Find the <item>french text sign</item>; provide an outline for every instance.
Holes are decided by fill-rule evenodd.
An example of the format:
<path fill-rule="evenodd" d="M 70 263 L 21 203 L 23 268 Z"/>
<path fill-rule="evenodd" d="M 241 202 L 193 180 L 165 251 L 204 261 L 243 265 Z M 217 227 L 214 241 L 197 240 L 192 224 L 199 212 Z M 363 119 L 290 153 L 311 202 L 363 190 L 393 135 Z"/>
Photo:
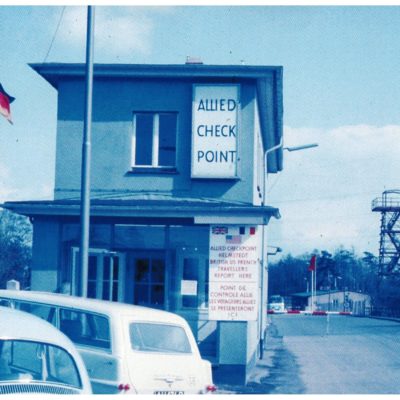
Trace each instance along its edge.
<path fill-rule="evenodd" d="M 228 225 L 224 226 L 210 226 L 209 278 L 209 320 L 218 320 L 252 321 L 258 319 L 259 295 L 261 248 L 260 232 L 257 226 L 237 226 Z"/>

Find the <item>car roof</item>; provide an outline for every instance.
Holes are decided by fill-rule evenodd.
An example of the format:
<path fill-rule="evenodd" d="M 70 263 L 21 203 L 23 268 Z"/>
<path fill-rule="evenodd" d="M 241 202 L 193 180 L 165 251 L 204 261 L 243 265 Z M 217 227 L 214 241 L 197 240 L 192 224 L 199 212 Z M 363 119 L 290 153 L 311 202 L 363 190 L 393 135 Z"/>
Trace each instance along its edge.
<path fill-rule="evenodd" d="M 162 322 L 186 323 L 183 318 L 173 313 L 162 310 L 154 309 L 153 308 L 103 300 L 86 298 L 57 293 L 35 291 L 15 290 L 0 290 L 0 298 L 10 298 L 18 300 L 33 301 L 40 303 L 67 307 L 90 311 L 102 314 L 117 316 L 127 315 L 132 316 L 136 319 L 141 320 L 150 320 Z"/>
<path fill-rule="evenodd" d="M 25 312 L 6 307 L 0 306 L 0 339 L 9 339 L 28 340 L 48 343 L 58 345 L 70 350 L 73 346 L 72 342 L 63 334 L 51 324 L 40 318 Z"/>

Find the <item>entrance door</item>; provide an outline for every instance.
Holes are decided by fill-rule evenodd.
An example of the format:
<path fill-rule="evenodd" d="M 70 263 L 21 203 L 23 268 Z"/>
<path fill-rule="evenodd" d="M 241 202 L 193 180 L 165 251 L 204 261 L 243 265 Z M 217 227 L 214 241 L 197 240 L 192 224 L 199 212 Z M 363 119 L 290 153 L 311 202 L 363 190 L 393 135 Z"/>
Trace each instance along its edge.
<path fill-rule="evenodd" d="M 165 256 L 161 253 L 144 253 L 142 254 L 135 254 L 133 258 L 132 280 L 131 285 L 133 293 L 133 304 L 153 307 L 162 309 L 165 308 L 167 292 L 166 291 L 166 279 Z"/>
<path fill-rule="evenodd" d="M 113 301 L 124 301 L 124 296 L 125 254 L 101 249 L 89 249 L 88 272 L 88 276 L 84 277 L 87 288 L 87 297 Z M 77 265 L 79 265 L 79 248 L 73 248 L 73 266 L 72 270 L 73 274 L 72 280 L 74 284 L 72 286 L 72 294 L 78 294 L 78 280 Z"/>
<path fill-rule="evenodd" d="M 191 326 L 201 353 L 203 357 L 211 360 L 215 360 L 217 355 L 217 322 L 208 320 L 208 307 L 209 275 L 209 257 L 207 248 L 187 248 L 177 251 L 177 272 L 178 290 L 180 294 L 178 301 L 178 313 L 185 317 Z"/>
<path fill-rule="evenodd" d="M 178 307 L 183 309 L 187 308 L 200 309 L 206 309 L 208 306 L 208 261 L 209 263 L 208 256 L 205 249 L 197 249 L 185 248 L 185 250 L 178 250 L 177 255 L 178 275 L 178 283 L 180 280 L 180 301 Z"/>

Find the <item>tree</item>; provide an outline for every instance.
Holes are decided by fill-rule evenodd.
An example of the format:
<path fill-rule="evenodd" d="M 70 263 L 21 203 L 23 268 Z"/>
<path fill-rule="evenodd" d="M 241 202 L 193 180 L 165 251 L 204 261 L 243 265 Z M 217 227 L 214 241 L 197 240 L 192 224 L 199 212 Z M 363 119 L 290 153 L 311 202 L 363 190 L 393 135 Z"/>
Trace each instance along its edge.
<path fill-rule="evenodd" d="M 295 293 L 307 291 L 305 285 L 309 279 L 308 267 L 312 254 L 317 255 L 317 290 L 339 290 L 360 291 L 371 296 L 373 314 L 380 315 L 387 315 L 400 317 L 400 277 L 396 275 L 387 276 L 379 275 L 379 265 L 378 258 L 371 253 L 367 252 L 361 257 L 356 256 L 354 249 L 347 249 L 340 247 L 331 254 L 324 250 L 320 251 L 316 249 L 309 253 L 294 257 L 290 254 L 269 266 L 269 295 L 277 295 L 290 296 Z"/>
<path fill-rule="evenodd" d="M 14 279 L 20 281 L 23 288 L 29 286 L 29 273 L 31 265 L 32 255 L 32 227 L 27 217 L 24 217 L 3 209 L 0 213 L 0 287 L 5 288 L 7 280 Z"/>
<path fill-rule="evenodd" d="M 376 258 L 370 253 L 365 253 L 363 259 L 356 256 L 353 249 L 349 250 L 342 247 L 335 250 L 333 254 L 325 250 L 320 250 L 314 249 L 312 253 L 308 253 L 295 257 L 290 254 L 275 263 L 271 263 L 269 271 L 269 286 L 271 294 L 275 294 L 288 295 L 306 290 L 306 284 L 309 279 L 308 265 L 313 254 L 317 256 L 317 290 L 332 290 L 336 289 L 343 290 L 360 291 L 370 294 L 371 296 L 375 295 L 376 289 L 377 269 Z"/>

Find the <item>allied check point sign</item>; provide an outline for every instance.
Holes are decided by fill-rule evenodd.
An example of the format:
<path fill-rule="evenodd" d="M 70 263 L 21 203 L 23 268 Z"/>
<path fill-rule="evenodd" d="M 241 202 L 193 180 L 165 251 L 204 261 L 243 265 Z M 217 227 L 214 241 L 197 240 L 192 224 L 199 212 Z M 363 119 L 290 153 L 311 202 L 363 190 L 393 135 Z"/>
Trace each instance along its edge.
<path fill-rule="evenodd" d="M 261 241 L 260 232 L 257 226 L 236 226 L 228 225 L 224 226 L 210 226 L 209 289 L 209 320 L 247 321 L 256 320 L 258 316 L 259 298 L 259 278 L 261 259 Z"/>
<path fill-rule="evenodd" d="M 239 98 L 239 85 L 200 85 L 194 85 L 193 92 L 193 112 L 192 135 L 192 157 L 191 174 L 192 178 L 219 178 L 224 179 L 237 178 L 238 146 L 238 137 L 239 133 L 238 120 Z"/>

